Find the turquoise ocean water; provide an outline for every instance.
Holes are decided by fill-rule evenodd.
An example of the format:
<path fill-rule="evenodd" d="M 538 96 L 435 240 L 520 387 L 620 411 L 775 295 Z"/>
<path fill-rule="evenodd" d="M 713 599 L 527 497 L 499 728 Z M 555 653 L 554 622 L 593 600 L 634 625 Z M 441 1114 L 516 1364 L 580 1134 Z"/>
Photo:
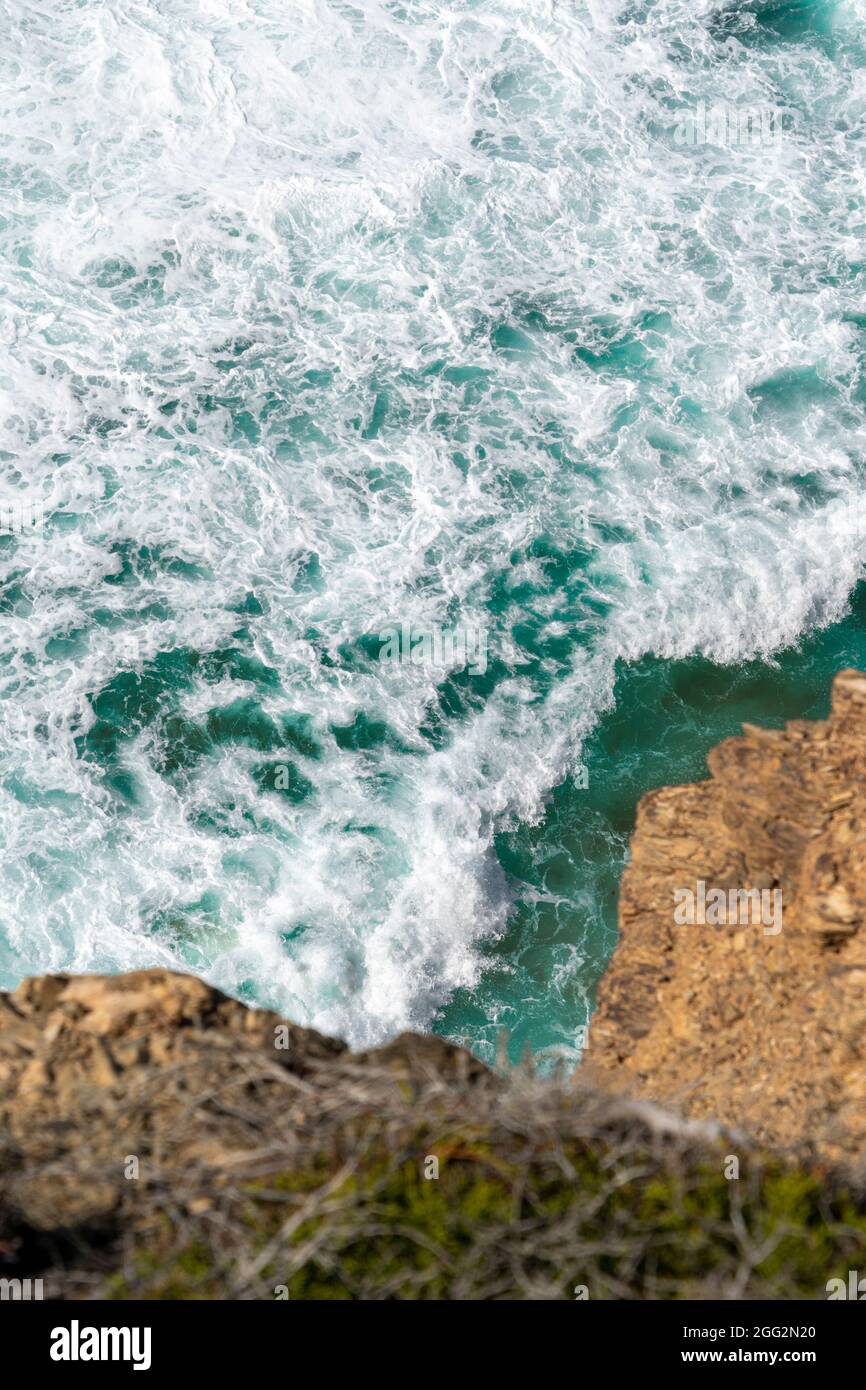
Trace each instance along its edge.
<path fill-rule="evenodd" d="M 6 0 L 0 41 L 0 987 L 35 971 L 176 966 L 361 1046 L 430 1026 L 491 1056 L 503 1028 L 515 1058 L 526 1047 L 571 1057 L 615 938 L 616 892 L 638 795 L 654 785 L 703 776 L 706 750 L 741 722 L 825 713 L 833 671 L 866 662 L 866 260 L 866 2 L 716 3 L 706 0 L 422 0 L 131 0 Z M 486 662 L 382 661 L 382 631 L 406 625 L 416 632 L 484 633 Z"/>

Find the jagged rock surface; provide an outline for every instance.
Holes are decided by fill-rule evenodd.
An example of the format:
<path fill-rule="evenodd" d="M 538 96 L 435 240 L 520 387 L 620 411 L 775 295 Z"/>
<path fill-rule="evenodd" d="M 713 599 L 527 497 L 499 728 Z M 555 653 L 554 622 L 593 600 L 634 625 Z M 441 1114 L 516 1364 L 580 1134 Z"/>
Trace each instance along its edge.
<path fill-rule="evenodd" d="M 688 1114 L 746 1128 L 764 1142 L 784 1146 L 812 1145 L 828 1160 L 862 1163 L 866 1142 L 866 674 L 848 670 L 836 676 L 828 721 L 788 723 L 782 732 L 744 725 L 744 736 L 723 741 L 709 754 L 710 781 L 653 791 L 642 799 L 620 897 L 620 941 L 600 988 L 588 1051 L 591 1067 L 615 1088 L 671 1104 Z M 776 936 L 742 920 L 722 925 L 675 925 L 675 889 L 694 888 L 699 880 L 716 888 L 782 890 L 782 928 Z"/>

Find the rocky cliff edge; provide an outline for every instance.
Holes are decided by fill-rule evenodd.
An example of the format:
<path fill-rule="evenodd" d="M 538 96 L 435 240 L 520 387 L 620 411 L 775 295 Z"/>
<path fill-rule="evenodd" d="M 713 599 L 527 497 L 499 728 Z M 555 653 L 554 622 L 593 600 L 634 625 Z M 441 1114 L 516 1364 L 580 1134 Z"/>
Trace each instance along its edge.
<path fill-rule="evenodd" d="M 747 1129 L 765 1143 L 786 1147 L 812 1146 L 828 1160 L 861 1163 L 866 1139 L 866 674 L 846 669 L 833 681 L 831 714 L 825 722 L 789 722 L 782 731 L 745 726 L 743 736 L 720 743 L 709 755 L 710 780 L 652 791 L 641 800 L 620 898 L 620 941 L 599 990 L 587 1057 L 609 1086 Z"/>

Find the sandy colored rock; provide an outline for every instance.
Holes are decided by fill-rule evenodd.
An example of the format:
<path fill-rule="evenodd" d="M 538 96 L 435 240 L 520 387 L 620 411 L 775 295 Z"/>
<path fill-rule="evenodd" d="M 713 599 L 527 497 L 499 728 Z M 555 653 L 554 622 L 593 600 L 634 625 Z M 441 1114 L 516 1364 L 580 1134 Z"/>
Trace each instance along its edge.
<path fill-rule="evenodd" d="M 707 758 L 712 778 L 704 783 L 660 789 L 642 798 L 620 896 L 620 941 L 599 989 L 588 1053 L 589 1064 L 615 1088 L 680 1107 L 685 1113 L 744 1128 L 768 1143 L 785 1146 L 812 1146 L 828 1160 L 862 1163 L 866 1143 L 866 674 L 844 670 L 834 681 L 830 718 L 820 722 L 790 722 L 782 732 L 744 726 L 744 736 L 720 743 Z M 749 908 L 732 921 L 676 924 L 677 890 L 697 891 L 699 880 L 710 889 L 781 891 L 781 931 L 773 935 Z"/>

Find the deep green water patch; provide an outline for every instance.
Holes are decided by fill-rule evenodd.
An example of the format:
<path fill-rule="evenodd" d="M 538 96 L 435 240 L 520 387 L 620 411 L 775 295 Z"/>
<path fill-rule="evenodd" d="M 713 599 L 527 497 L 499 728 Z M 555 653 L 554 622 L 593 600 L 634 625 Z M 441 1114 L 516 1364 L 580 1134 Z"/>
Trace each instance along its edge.
<path fill-rule="evenodd" d="M 835 15 L 838 8 L 837 0 L 745 0 L 736 0 L 721 7 L 711 20 L 710 29 L 720 38 L 735 35 L 739 42 L 756 46 L 764 44 L 816 40 L 831 34 Z"/>
<path fill-rule="evenodd" d="M 275 793 L 284 797 L 293 804 L 299 804 L 308 799 L 314 792 L 313 784 L 300 771 L 294 763 L 269 762 L 256 765 L 252 770 L 252 775 L 258 789 L 264 793 Z"/>

